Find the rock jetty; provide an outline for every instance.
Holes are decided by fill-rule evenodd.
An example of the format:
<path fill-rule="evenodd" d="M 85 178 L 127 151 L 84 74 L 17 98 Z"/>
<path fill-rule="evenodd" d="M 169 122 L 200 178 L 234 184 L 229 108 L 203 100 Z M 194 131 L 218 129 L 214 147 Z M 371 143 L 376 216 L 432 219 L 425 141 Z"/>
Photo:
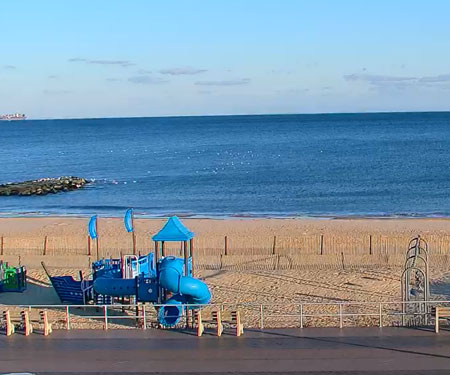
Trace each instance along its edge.
<path fill-rule="evenodd" d="M 52 193 L 65 192 L 75 190 L 81 188 L 90 182 L 83 178 L 70 176 L 65 177 L 53 178 L 46 178 L 35 180 L 13 183 L 4 184 L 0 185 L 0 196 L 4 196 L 17 195 L 21 196 L 44 195 Z"/>

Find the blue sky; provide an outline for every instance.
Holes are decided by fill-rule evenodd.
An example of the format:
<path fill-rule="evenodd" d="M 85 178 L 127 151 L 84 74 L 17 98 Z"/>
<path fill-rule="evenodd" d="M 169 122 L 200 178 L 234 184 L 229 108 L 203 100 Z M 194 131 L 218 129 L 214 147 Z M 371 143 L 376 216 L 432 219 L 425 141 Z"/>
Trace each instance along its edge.
<path fill-rule="evenodd" d="M 0 113 L 21 111 L 33 118 L 50 118 L 230 114 L 450 110 L 450 1 L 388 0 L 369 1 L 301 0 L 211 0 L 205 1 L 93 0 L 0 0 Z"/>

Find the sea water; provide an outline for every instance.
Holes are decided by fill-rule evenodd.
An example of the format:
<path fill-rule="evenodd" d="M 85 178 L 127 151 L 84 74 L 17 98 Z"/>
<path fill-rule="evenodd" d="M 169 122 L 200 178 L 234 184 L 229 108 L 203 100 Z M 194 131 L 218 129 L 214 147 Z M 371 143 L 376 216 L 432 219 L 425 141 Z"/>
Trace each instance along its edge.
<path fill-rule="evenodd" d="M 382 113 L 366 114 L 279 115 L 53 120 L 0 122 L 0 183 L 67 175 L 78 176 L 93 180 L 86 188 L 72 192 L 29 197 L 0 197 L 0 215 L 26 214 L 31 215 L 87 215 L 94 214 L 119 216 L 129 207 L 134 207 L 137 214 L 152 216 L 163 216 L 171 214 L 201 216 L 340 216 L 450 216 L 450 113 Z"/>

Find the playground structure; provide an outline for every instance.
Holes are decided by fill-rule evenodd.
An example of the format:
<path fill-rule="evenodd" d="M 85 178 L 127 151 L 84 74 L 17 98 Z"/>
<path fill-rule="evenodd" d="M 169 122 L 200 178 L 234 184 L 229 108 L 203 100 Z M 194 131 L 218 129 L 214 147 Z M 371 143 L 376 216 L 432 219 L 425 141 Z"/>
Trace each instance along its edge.
<path fill-rule="evenodd" d="M 0 293 L 5 292 L 18 292 L 20 293 L 25 291 L 27 286 L 26 277 L 26 270 L 24 266 L 14 267 L 10 266 L 2 261 L 0 261 Z"/>
<path fill-rule="evenodd" d="M 80 279 L 76 280 L 70 276 L 51 276 L 43 263 L 43 267 L 62 302 L 83 305 L 90 303 L 101 305 L 109 305 L 121 300 L 121 302 L 127 301 L 131 304 L 150 303 L 161 305 L 158 309 L 158 321 L 161 326 L 168 327 L 176 326 L 184 315 L 188 322 L 189 310 L 197 309 L 209 303 L 211 297 L 208 287 L 204 282 L 193 277 L 193 240 L 194 234 L 187 229 L 176 216 L 170 218 L 159 232 L 152 238 L 155 243 L 155 252 L 144 255 L 125 255 L 118 259 L 101 259 L 92 263 L 92 272 L 90 276 L 84 278 L 80 271 Z M 169 241 L 181 242 L 184 250 L 184 258 L 179 258 L 166 255 L 165 243 Z M 89 225 L 90 229 L 97 227 L 91 220 Z"/>
<path fill-rule="evenodd" d="M 405 323 L 405 318 L 406 314 L 413 316 L 408 323 L 412 325 L 423 324 L 427 324 L 428 309 L 429 293 L 429 261 L 428 246 L 426 241 L 419 235 L 409 242 L 404 268 L 401 278 L 402 310 L 403 315 L 402 320 L 403 326 Z M 412 304 L 404 303 L 412 301 L 417 302 Z"/>

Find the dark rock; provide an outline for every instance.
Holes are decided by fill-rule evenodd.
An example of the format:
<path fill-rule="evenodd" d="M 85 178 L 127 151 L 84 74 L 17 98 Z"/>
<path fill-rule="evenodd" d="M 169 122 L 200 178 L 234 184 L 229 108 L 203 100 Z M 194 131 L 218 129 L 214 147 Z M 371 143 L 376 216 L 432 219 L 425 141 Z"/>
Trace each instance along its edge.
<path fill-rule="evenodd" d="M 77 177 L 61 177 L 57 178 L 46 178 L 37 180 L 27 181 L 15 183 L 11 183 L 0 185 L 0 196 L 18 195 L 22 196 L 39 195 L 45 195 L 51 193 L 57 193 L 63 191 L 69 191 L 78 189 L 89 183 L 86 179 Z"/>

